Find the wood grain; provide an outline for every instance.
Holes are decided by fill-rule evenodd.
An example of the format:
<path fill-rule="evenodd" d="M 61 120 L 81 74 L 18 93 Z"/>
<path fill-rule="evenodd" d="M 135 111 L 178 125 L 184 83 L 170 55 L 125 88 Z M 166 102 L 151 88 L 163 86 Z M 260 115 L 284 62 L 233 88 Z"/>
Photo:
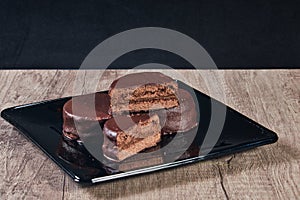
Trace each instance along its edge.
<path fill-rule="evenodd" d="M 184 70 L 171 71 L 163 70 L 164 73 L 181 80 L 219 100 L 279 134 L 279 140 L 276 144 L 265 146 L 248 151 L 208 161 L 177 168 L 100 184 L 89 187 L 83 187 L 75 183 L 35 146 L 20 134 L 10 125 L 1 118 L 0 123 L 0 180 L 0 199 L 112 199 L 116 198 L 129 199 L 200 199 L 297 199 L 300 195 L 300 105 L 300 70 L 242 70 L 224 71 L 204 70 L 200 71 Z M 11 106 L 67 96 L 82 94 L 107 89 L 112 81 L 129 72 L 120 70 L 110 71 L 104 71 L 40 70 L 36 71 L 31 70 L 24 71 L 20 70 L 8 71 L 2 70 L 0 74 L 0 110 Z"/>

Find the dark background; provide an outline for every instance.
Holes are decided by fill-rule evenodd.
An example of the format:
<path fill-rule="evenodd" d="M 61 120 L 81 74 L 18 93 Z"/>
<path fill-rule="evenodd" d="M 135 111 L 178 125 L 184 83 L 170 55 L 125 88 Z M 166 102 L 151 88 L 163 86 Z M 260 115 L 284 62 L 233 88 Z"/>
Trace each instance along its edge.
<path fill-rule="evenodd" d="M 49 68 L 78 68 L 85 57 L 95 46 L 105 39 L 117 33 L 133 28 L 150 26 L 170 28 L 181 32 L 198 41 L 209 53 L 219 68 L 300 68 L 300 5 L 299 1 L 239 1 L 167 0 L 163 1 L 151 0 L 76 0 L 68 1 L 36 0 L 18 1 L 0 0 L 0 68 Z M 168 65 L 177 68 L 186 68 L 191 67 L 185 60 L 171 53 L 159 50 L 147 49 L 129 53 L 116 60 L 110 67 L 115 68 L 130 68 L 143 63 L 156 62 Z"/>

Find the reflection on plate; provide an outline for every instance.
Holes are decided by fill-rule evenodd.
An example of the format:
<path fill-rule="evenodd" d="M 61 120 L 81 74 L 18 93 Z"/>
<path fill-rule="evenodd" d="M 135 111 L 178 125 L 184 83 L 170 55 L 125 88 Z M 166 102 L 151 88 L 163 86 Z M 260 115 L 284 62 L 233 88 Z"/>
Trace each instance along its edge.
<path fill-rule="evenodd" d="M 170 159 L 175 160 L 181 160 L 186 159 L 191 157 L 195 157 L 199 155 L 199 146 L 195 142 L 188 146 L 188 142 L 186 140 L 186 133 L 178 133 L 176 138 L 175 134 L 171 135 L 164 135 L 161 142 L 157 146 L 149 148 L 143 151 L 142 152 L 120 162 L 115 162 L 108 159 L 103 159 L 101 163 L 91 155 L 86 149 L 81 141 L 77 141 L 75 140 L 71 141 L 63 137 L 60 139 L 57 149 L 57 154 L 59 158 L 73 166 L 76 167 L 85 169 L 89 174 L 95 176 L 99 173 L 97 169 L 102 168 L 106 170 L 107 174 L 113 174 L 152 166 L 159 165 L 170 162 Z M 156 151 L 162 148 L 169 144 L 173 145 L 168 150 L 173 150 L 172 152 L 164 151 Z M 169 141 L 173 141 L 171 144 Z M 101 148 L 98 149 L 101 151 Z M 184 152 L 183 154 L 180 152 Z"/>

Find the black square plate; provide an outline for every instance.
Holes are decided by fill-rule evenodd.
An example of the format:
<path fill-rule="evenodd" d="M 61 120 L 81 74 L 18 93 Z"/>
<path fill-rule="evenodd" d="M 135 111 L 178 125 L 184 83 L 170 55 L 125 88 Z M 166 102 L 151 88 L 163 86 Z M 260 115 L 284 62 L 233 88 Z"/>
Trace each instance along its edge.
<path fill-rule="evenodd" d="M 82 183 L 95 183 L 133 175 L 141 174 L 182 165 L 218 157 L 229 154 L 276 142 L 278 138 L 276 134 L 227 106 L 192 88 L 180 82 L 180 87 L 196 92 L 194 97 L 200 105 L 198 111 L 200 118 L 199 125 L 196 129 L 196 136 L 193 141 L 183 154 L 174 161 L 165 159 L 162 155 L 136 159 L 130 162 L 119 163 L 115 164 L 109 161 L 105 162 L 99 162 L 87 151 L 83 145 L 79 143 L 67 142 L 62 139 L 62 108 L 64 104 L 70 97 L 18 106 L 6 109 L 2 111 L 1 116 L 9 122 L 19 130 L 49 156 L 58 165 L 77 182 Z M 202 148 L 203 142 L 207 132 L 208 128 L 211 123 L 212 105 L 225 109 L 226 115 L 225 122 L 220 136 L 216 143 L 205 143 L 206 147 Z M 173 139 L 175 135 L 163 137 L 163 143 L 167 143 Z M 179 142 L 174 144 L 182 144 L 182 139 L 189 133 L 178 134 Z M 202 151 L 202 149 L 212 149 L 208 152 Z M 174 146 L 174 150 L 182 148 Z M 99 150 L 101 155 L 101 146 Z"/>

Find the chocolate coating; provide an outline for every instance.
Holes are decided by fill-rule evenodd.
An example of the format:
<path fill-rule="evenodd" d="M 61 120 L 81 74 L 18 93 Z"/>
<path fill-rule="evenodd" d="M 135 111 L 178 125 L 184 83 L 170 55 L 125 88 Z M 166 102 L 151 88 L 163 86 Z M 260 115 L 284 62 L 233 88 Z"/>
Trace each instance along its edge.
<path fill-rule="evenodd" d="M 148 120 L 150 118 L 148 114 L 138 114 L 129 116 L 125 115 L 120 115 L 110 119 L 106 121 L 106 122 L 104 125 L 103 132 L 110 140 L 115 141 L 117 136 L 117 133 L 120 131 L 126 130 L 138 123 L 141 122 Z"/>
<path fill-rule="evenodd" d="M 103 92 L 99 93 L 84 95 L 73 97 L 73 98 L 64 104 L 63 110 L 68 116 L 72 116 L 78 118 L 83 118 L 87 120 L 95 120 L 100 121 L 98 120 L 108 119 L 111 117 L 109 113 L 110 98 L 108 94 Z M 73 112 L 73 108 L 72 107 L 74 103 L 76 107 L 76 113 Z M 96 116 L 92 113 L 96 111 Z M 91 103 L 95 103 L 96 104 L 91 104 Z"/>
<path fill-rule="evenodd" d="M 98 93 L 78 96 L 73 98 L 66 102 L 63 108 L 63 128 L 64 136 L 70 139 L 74 140 L 79 138 L 77 131 L 84 132 L 88 132 L 93 129 L 106 119 L 110 119 L 111 117 L 109 109 L 110 105 L 110 96 L 106 93 L 102 92 Z M 76 126 L 74 125 L 76 121 Z M 77 108 L 74 110 L 72 109 Z"/>
<path fill-rule="evenodd" d="M 152 110 L 156 110 L 166 108 L 170 108 L 178 106 L 178 100 L 176 97 L 178 86 L 177 82 L 171 78 L 161 73 L 157 72 L 145 72 L 141 73 L 128 74 L 114 81 L 111 85 L 108 93 L 111 98 L 111 109 L 112 113 L 117 114 L 121 114 L 131 112 L 138 112 Z"/>
<path fill-rule="evenodd" d="M 115 88 L 124 88 L 133 87 L 138 85 L 155 84 L 161 84 L 175 81 L 173 79 L 159 72 L 141 72 L 143 73 L 138 73 L 130 74 L 123 76 L 118 79 L 117 79 L 111 84 L 110 89 L 111 90 Z"/>
<path fill-rule="evenodd" d="M 172 109 L 167 109 L 165 112 L 165 122 L 163 125 L 162 132 L 172 133 L 173 132 L 185 132 L 197 126 L 198 123 L 195 103 L 193 98 L 189 92 L 183 89 L 179 89 L 178 93 L 179 105 L 178 107 L 170 108 Z M 158 115 L 162 116 L 162 113 Z"/>
<path fill-rule="evenodd" d="M 105 157 L 111 160 L 117 161 L 121 161 L 130 157 L 147 148 L 152 147 L 157 145 L 161 138 L 161 127 L 159 121 L 159 117 L 156 115 L 149 116 L 148 114 L 136 114 L 129 116 L 127 115 L 117 116 L 105 122 L 103 130 L 103 134 L 104 138 L 102 149 Z"/>

